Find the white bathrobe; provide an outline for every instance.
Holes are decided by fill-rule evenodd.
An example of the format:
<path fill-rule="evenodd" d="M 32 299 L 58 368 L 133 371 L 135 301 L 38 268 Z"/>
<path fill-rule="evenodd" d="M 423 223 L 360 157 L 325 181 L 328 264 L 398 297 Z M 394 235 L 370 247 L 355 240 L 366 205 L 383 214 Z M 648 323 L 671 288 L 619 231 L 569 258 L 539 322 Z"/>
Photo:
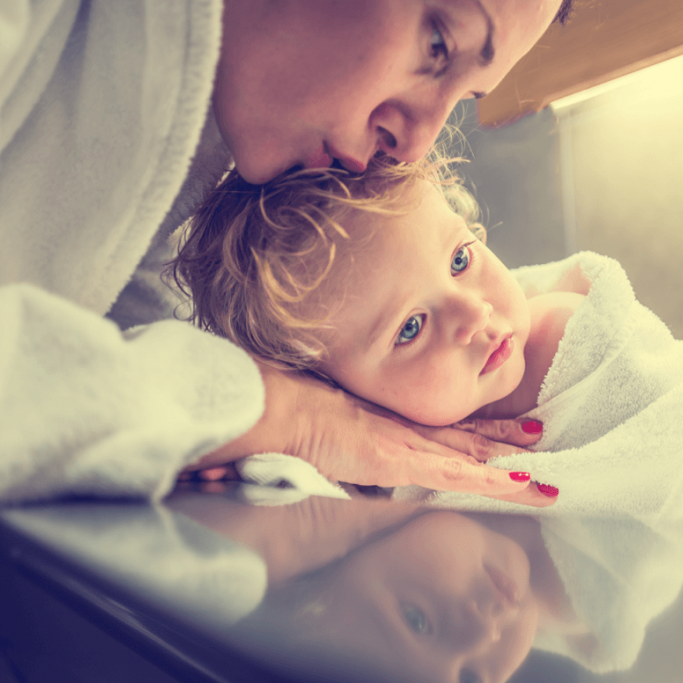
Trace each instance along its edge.
<path fill-rule="evenodd" d="M 647 624 L 674 602 L 683 584 L 683 345 L 654 314 L 637 301 L 623 268 L 614 260 L 584 251 L 557 263 L 518 269 L 514 272 L 528 296 L 556 290 L 588 294 L 570 320 L 538 398 L 539 407 L 527 414 L 544 422 L 544 436 L 531 453 L 496 459 L 489 463 L 507 470 L 531 472 L 534 480 L 558 486 L 561 495 L 553 507 L 537 510 L 544 540 L 578 616 L 594 635 L 594 642 L 541 633 L 534 646 L 566 655 L 598 673 L 632 666 L 642 643 Z M 283 456 L 259 456 L 239 463 L 243 477 L 263 485 L 289 479 L 295 487 L 285 490 L 291 500 L 309 493 L 340 496 L 340 489 L 324 481 L 307 463 L 287 462 Z M 394 491 L 394 497 L 443 508 L 530 514 L 530 508 L 472 495 L 405 487 Z M 267 499 L 262 486 L 257 502 Z"/>
<path fill-rule="evenodd" d="M 263 411 L 263 388 L 256 365 L 236 347 L 176 321 L 165 321 L 125 338 L 113 323 L 103 320 L 150 246 L 159 247 L 170 232 L 187 218 L 231 162 L 211 117 L 207 115 L 220 44 L 222 0 L 0 0 L 0 501 L 27 501 L 66 492 L 162 497 L 172 486 L 176 472 L 190 461 L 250 429 Z M 143 317 L 149 320 L 168 314 L 173 306 L 161 296 Z M 119 302 L 115 317 L 127 325 L 145 320 L 130 317 L 131 307 Z M 144 260 L 149 272 L 159 268 L 154 249 Z M 130 289 L 145 290 L 144 271 Z M 158 271 L 148 281 L 156 288 Z"/>

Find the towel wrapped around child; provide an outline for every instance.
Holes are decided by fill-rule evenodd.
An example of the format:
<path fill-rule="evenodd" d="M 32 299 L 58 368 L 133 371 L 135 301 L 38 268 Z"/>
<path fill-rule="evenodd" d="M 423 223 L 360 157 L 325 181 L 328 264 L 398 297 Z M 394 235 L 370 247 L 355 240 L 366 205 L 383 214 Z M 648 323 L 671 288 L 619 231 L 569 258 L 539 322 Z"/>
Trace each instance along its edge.
<path fill-rule="evenodd" d="M 648 622 L 674 601 L 683 584 L 683 345 L 654 314 L 637 301 L 624 270 L 615 260 L 584 251 L 557 263 L 521 268 L 514 272 L 529 297 L 554 290 L 587 294 L 569 323 L 539 395 L 537 408 L 527 415 L 544 423 L 544 438 L 534 446 L 535 452 L 495 459 L 489 463 L 508 470 L 529 471 L 536 481 L 560 488 L 559 502 L 549 508 L 534 510 L 539 516 L 545 542 L 574 606 L 575 612 L 596 636 L 593 645 L 559 635 L 538 637 L 535 646 L 568 656 L 596 672 L 630 668 L 640 648 Z M 424 502 L 435 507 L 528 514 L 529 510 L 521 505 L 465 494 L 406 487 L 394 491 L 394 498 Z M 317 474 L 311 469 L 309 481 L 300 475 L 287 477 L 287 465 L 269 462 L 270 475 L 278 481 L 289 477 L 301 492 L 321 493 Z M 243 465 L 243 474 L 260 477 L 257 461 Z"/>

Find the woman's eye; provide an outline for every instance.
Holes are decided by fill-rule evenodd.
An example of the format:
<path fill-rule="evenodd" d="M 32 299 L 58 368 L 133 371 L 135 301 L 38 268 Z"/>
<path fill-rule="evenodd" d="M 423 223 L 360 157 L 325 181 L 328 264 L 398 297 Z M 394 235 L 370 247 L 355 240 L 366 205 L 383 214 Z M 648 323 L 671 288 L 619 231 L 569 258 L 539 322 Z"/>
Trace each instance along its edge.
<path fill-rule="evenodd" d="M 413 316 L 407 320 L 398 336 L 396 344 L 402 344 L 412 340 L 419 334 L 423 323 L 423 315 Z"/>
<path fill-rule="evenodd" d="M 428 633 L 430 629 L 428 620 L 423 611 L 412 605 L 403 605 L 402 608 L 404 618 L 407 624 L 412 631 L 420 635 Z"/>
<path fill-rule="evenodd" d="M 451 263 L 451 272 L 455 274 L 463 272 L 468 267 L 470 260 L 470 253 L 467 245 L 463 245 L 455 254 Z"/>
<path fill-rule="evenodd" d="M 432 59 L 448 59 L 449 55 L 449 50 L 442 33 L 436 24 L 432 26 L 432 34 L 430 43 Z"/>

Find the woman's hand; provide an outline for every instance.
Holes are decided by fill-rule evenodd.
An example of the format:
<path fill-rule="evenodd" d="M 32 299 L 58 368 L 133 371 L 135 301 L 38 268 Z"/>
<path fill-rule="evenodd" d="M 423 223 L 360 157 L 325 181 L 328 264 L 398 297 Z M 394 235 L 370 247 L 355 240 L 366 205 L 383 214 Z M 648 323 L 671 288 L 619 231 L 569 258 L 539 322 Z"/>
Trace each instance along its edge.
<path fill-rule="evenodd" d="M 245 456 L 265 452 L 278 452 L 296 456 L 308 461 L 329 479 L 364 485 L 392 486 L 419 485 L 426 488 L 473 493 L 539 507 L 553 504 L 556 498 L 543 494 L 529 479 L 483 464 L 490 457 L 521 452 L 540 438 L 540 434 L 527 434 L 519 421 L 470 421 L 461 428 L 453 427 L 434 428 L 415 425 L 379 407 L 305 376 L 260 365 L 266 389 L 266 408 L 261 419 L 247 434 L 202 458 L 186 470 L 217 468 Z M 209 475 L 216 478 L 220 470 Z"/>

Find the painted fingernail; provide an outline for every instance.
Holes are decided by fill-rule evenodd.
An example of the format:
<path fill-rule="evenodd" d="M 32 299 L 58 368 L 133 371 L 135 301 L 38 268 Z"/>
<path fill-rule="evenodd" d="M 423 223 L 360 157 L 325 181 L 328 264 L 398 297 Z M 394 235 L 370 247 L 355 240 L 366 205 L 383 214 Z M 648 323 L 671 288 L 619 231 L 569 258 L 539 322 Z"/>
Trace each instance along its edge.
<path fill-rule="evenodd" d="M 557 497 L 559 494 L 559 489 L 553 486 L 544 484 L 537 484 L 538 490 L 543 494 L 549 497 Z"/>
<path fill-rule="evenodd" d="M 525 433 L 530 434 L 539 434 L 543 432 L 543 427 L 542 423 L 534 420 L 529 420 L 522 423 L 522 429 Z"/>
<path fill-rule="evenodd" d="M 509 475 L 512 480 L 518 482 L 526 482 L 530 480 L 530 473 L 526 472 L 510 472 Z"/>

